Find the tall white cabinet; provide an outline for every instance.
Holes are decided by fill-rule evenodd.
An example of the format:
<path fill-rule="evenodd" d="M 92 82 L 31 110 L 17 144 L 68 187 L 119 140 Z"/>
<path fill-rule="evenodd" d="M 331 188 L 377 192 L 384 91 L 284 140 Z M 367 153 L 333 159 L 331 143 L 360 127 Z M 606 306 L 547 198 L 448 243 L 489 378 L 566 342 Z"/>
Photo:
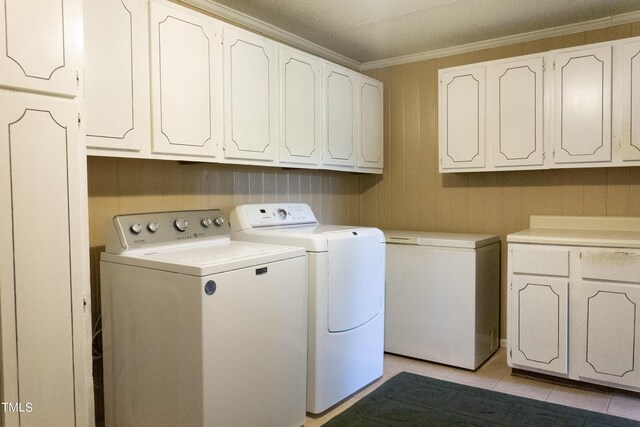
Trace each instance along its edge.
<path fill-rule="evenodd" d="M 530 229 L 508 235 L 508 364 L 515 368 L 636 391 L 640 391 L 640 353 L 636 343 L 640 341 L 640 220 L 636 218 L 553 217 L 531 216 Z"/>
<path fill-rule="evenodd" d="M 91 374 L 91 317 L 88 305 L 89 292 L 86 163 L 84 146 L 80 132 L 80 118 L 76 99 L 80 70 L 77 66 L 78 28 L 81 6 L 77 0 L 46 2 L 31 0 L 3 0 L 0 4 L 1 18 L 0 45 L 7 49 L 0 63 L 0 123 L 0 220 L 4 225 L 0 233 L 0 258 L 1 392 L 3 401 L 15 405 L 16 410 L 6 409 L 1 412 L 0 424 L 7 426 L 30 425 L 93 425 L 93 392 Z"/>

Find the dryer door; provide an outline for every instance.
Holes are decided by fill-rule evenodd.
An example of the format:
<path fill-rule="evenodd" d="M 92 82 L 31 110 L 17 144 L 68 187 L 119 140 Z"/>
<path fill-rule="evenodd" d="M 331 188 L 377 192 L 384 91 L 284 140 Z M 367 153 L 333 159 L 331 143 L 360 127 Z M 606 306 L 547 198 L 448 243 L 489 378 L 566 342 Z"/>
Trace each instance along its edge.
<path fill-rule="evenodd" d="M 384 257 L 385 245 L 380 243 L 380 237 L 377 230 L 349 230 L 327 233 L 329 262 L 328 295 L 328 326 L 329 332 L 341 332 L 356 328 L 366 323 L 381 312 L 384 302 Z"/>

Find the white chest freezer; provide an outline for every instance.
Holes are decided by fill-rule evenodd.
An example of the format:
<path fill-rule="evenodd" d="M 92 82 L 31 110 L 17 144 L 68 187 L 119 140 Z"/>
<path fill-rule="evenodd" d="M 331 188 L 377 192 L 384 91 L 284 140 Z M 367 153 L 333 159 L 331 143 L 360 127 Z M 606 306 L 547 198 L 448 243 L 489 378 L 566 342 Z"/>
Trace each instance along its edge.
<path fill-rule="evenodd" d="M 385 231 L 386 243 L 385 352 L 393 353 L 469 369 L 476 369 L 499 348 L 500 261 L 500 241 L 498 236 L 490 235 L 401 231 Z"/>

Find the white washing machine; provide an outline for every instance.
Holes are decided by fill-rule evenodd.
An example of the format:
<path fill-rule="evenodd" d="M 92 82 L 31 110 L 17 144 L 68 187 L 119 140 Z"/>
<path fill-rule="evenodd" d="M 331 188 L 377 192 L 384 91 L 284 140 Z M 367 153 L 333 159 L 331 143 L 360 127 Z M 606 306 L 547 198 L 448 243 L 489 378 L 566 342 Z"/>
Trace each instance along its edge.
<path fill-rule="evenodd" d="M 319 224 L 309 206 L 305 204 L 286 204 L 238 205 L 230 215 L 233 240 L 290 245 L 303 247 L 307 251 L 309 275 L 309 301 L 307 411 L 314 414 L 322 412 L 381 376 L 383 372 L 384 332 L 384 296 L 385 240 L 381 230 L 369 228 Z"/>
<path fill-rule="evenodd" d="M 101 258 L 101 272 L 106 426 L 301 426 L 305 420 L 307 320 L 307 275 L 305 250 L 297 248 L 230 241 L 228 222 L 219 210 L 205 210 L 116 216 L 109 230 L 106 251 Z"/>

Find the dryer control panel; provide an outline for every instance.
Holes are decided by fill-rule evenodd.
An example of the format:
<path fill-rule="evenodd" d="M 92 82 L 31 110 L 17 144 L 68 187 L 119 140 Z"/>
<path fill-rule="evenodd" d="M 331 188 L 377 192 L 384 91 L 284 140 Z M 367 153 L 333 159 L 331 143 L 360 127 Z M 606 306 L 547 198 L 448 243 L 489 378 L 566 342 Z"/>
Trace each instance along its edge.
<path fill-rule="evenodd" d="M 107 237 L 106 252 L 118 254 L 129 250 L 150 248 L 161 244 L 176 243 L 191 241 L 209 240 L 215 238 L 229 238 L 230 232 L 228 219 L 224 215 L 221 210 L 215 209 L 213 210 L 199 210 L 118 215 L 113 218 L 113 223 L 107 231 Z"/>
<path fill-rule="evenodd" d="M 317 224 L 317 220 L 310 207 L 304 203 L 287 203 L 283 204 L 261 204 L 241 205 L 236 207 L 231 214 L 231 226 L 234 231 L 253 228 L 276 226 L 296 225 Z"/>

